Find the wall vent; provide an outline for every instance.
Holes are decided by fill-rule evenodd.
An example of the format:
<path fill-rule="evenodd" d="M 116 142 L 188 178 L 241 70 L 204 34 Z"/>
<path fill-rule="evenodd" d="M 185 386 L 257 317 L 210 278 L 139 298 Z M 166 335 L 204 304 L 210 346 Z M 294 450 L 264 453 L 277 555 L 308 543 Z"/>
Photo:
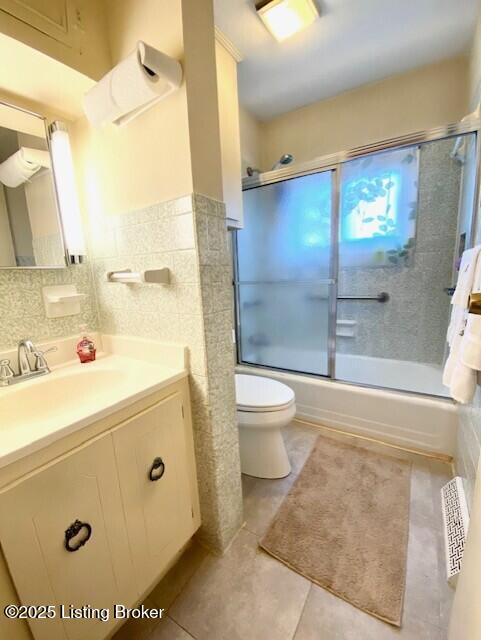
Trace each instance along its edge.
<path fill-rule="evenodd" d="M 444 532 L 446 559 L 447 579 L 450 584 L 455 585 L 459 574 L 461 570 L 462 561 L 469 522 L 469 516 L 465 494 L 461 477 L 457 476 L 441 488 L 441 497 L 444 526 Z"/>

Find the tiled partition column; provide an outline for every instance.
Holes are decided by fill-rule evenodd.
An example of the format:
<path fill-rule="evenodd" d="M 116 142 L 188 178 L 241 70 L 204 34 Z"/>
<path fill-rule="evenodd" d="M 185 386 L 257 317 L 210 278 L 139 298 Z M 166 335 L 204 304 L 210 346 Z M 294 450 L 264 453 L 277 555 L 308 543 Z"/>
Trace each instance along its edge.
<path fill-rule="evenodd" d="M 94 258 L 94 270 L 101 331 L 109 333 L 118 333 L 183 343 L 189 347 L 196 452 L 203 525 L 201 531 L 202 538 L 211 548 L 222 551 L 242 524 L 242 502 L 237 428 L 235 419 L 234 367 L 231 332 L 231 271 L 227 243 L 224 205 L 203 196 L 195 195 L 91 223 L 91 241 Z M 112 269 L 137 269 L 168 266 L 173 274 L 171 286 L 114 284 L 106 282 L 106 273 Z"/>
<path fill-rule="evenodd" d="M 456 471 L 463 479 L 469 508 L 471 506 L 473 493 L 479 464 L 481 448 L 481 388 L 478 386 L 472 403 L 468 405 L 458 405 L 459 413 L 459 424 L 457 440 Z"/>

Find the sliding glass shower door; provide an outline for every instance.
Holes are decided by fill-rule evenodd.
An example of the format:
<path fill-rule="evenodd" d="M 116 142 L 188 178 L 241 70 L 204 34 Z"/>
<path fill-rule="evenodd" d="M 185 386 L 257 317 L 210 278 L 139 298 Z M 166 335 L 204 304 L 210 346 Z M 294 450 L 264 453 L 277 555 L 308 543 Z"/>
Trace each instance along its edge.
<path fill-rule="evenodd" d="M 327 376 L 334 352 L 328 348 L 334 329 L 329 319 L 336 291 L 336 275 L 333 271 L 332 249 L 336 244 L 337 224 L 336 171 L 330 170 L 298 177 L 244 191 L 245 228 L 237 235 L 236 267 L 237 313 L 239 341 L 239 360 L 244 363 Z"/>
<path fill-rule="evenodd" d="M 365 153 L 339 154 L 335 166 L 281 180 L 273 174 L 271 183 L 253 180 L 244 192 L 245 227 L 236 234 L 236 282 L 238 362 L 327 377 L 346 382 L 440 396 L 448 395 L 442 383 L 442 371 L 446 353 L 446 335 L 451 309 L 449 294 L 456 283 L 460 258 L 464 250 L 472 245 L 476 193 L 478 189 L 477 166 L 481 160 L 476 132 L 458 133 L 430 140 L 415 136 L 402 145 Z"/>
<path fill-rule="evenodd" d="M 458 258 L 471 243 L 476 169 L 476 134 L 472 133 L 387 151 L 344 163 L 342 167 L 339 245 L 339 287 L 336 352 L 336 378 L 348 382 L 442 396 L 448 393 L 442 382 L 442 372 L 446 351 L 446 335 L 451 311 L 449 293 L 457 278 Z"/>

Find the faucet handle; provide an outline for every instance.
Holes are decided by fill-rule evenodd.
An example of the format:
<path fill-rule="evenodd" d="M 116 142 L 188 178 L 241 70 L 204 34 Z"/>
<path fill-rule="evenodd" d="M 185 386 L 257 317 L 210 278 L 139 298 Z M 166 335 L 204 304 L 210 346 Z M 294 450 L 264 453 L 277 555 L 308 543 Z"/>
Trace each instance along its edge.
<path fill-rule="evenodd" d="M 34 367 L 34 371 L 50 371 L 47 362 L 45 358 L 45 354 L 57 351 L 58 347 L 54 346 L 44 351 L 36 350 L 33 353 L 36 358 Z"/>
<path fill-rule="evenodd" d="M 14 377 L 14 373 L 10 365 L 10 360 L 6 359 L 0 360 L 0 386 L 9 386 L 10 379 Z"/>

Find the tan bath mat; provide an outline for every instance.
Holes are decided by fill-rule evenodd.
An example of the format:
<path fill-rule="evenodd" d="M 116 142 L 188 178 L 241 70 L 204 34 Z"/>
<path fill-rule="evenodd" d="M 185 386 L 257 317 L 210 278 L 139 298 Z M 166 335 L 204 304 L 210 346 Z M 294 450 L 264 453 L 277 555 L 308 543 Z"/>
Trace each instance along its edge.
<path fill-rule="evenodd" d="M 260 544 L 263 549 L 305 577 L 362 610 L 395 626 L 400 626 L 405 586 L 409 513 L 411 464 L 407 462 L 320 436 L 297 480 L 283 502 L 270 527 Z"/>

